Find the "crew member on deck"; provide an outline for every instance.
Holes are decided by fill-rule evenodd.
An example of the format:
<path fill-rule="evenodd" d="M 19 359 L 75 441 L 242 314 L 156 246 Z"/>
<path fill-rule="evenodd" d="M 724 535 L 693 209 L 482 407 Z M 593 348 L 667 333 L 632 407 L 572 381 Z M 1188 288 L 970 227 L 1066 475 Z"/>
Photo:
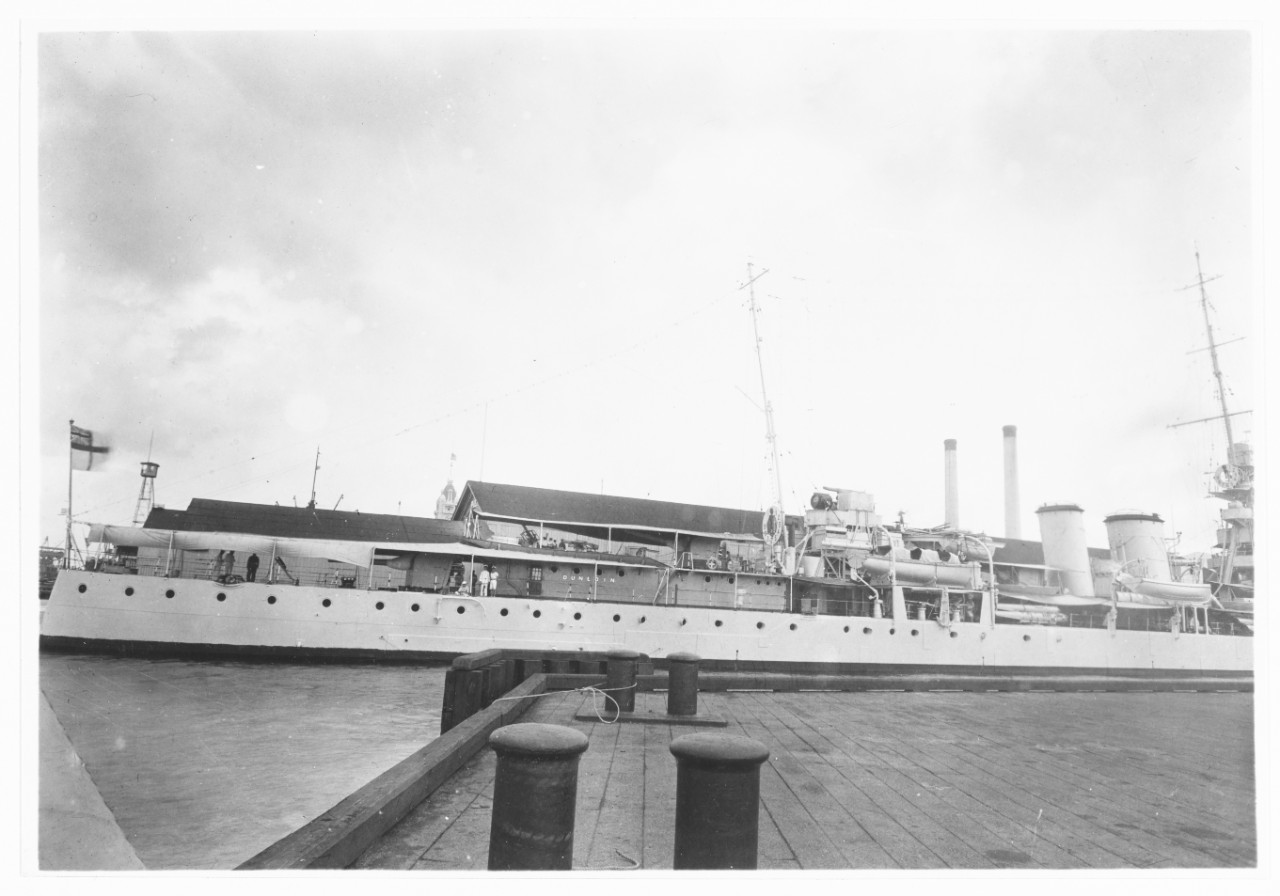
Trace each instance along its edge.
<path fill-rule="evenodd" d="M 488 596 L 490 583 L 490 574 L 487 567 L 482 567 L 479 576 L 479 596 Z"/>
<path fill-rule="evenodd" d="M 247 559 L 246 566 L 246 581 L 253 582 L 256 580 L 256 575 L 260 561 L 255 552 Z"/>

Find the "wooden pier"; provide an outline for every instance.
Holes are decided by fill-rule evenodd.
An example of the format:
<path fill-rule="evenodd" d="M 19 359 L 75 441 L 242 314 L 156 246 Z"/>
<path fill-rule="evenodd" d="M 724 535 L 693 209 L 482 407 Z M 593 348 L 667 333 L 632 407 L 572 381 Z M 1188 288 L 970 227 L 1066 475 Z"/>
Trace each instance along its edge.
<path fill-rule="evenodd" d="M 816 681 L 788 675 L 772 681 L 787 690 L 735 690 L 732 679 L 716 676 L 713 689 L 700 693 L 698 715 L 725 721 L 726 727 L 704 729 L 751 737 L 770 749 L 760 778 L 759 870 L 963 869 L 1150 869 L 1251 868 L 1257 865 L 1252 686 L 1133 681 L 1118 691 L 1099 681 L 1064 690 L 1062 682 L 988 682 L 1000 691 L 946 689 L 944 680 L 913 690 L 860 687 L 839 691 L 801 687 Z M 666 693 L 651 689 L 663 676 L 646 676 L 629 724 L 609 723 L 612 713 L 599 694 L 567 688 L 591 682 L 592 675 L 538 674 L 493 703 L 309 826 L 264 852 L 242 868 L 327 867 L 445 871 L 486 869 L 496 760 L 486 733 L 514 721 L 564 725 L 586 733 L 590 745 L 580 759 L 573 857 L 574 870 L 670 870 L 673 862 L 677 767 L 668 745 L 691 729 L 666 715 Z M 433 774 L 428 795 L 387 822 L 386 800 L 423 780 Z M 446 776 L 427 752 L 454 757 Z M 346 838 L 344 824 L 364 833 Z"/>

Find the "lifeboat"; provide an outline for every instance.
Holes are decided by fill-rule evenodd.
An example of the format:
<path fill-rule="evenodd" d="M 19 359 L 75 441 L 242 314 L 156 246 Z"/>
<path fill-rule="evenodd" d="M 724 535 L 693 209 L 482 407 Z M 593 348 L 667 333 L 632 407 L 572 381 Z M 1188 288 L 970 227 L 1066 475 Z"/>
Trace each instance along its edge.
<path fill-rule="evenodd" d="M 892 571 L 898 583 L 931 586 L 942 586 L 974 590 L 980 590 L 981 586 L 977 567 L 931 560 L 893 559 L 887 556 L 869 556 L 863 561 L 861 570 L 873 576 L 889 575 Z"/>
<path fill-rule="evenodd" d="M 1212 594 L 1210 584 L 1163 581 L 1143 578 L 1124 573 L 1118 573 L 1114 580 L 1123 588 L 1133 594 L 1165 601 L 1172 605 L 1182 605 L 1201 606 L 1209 604 Z"/>

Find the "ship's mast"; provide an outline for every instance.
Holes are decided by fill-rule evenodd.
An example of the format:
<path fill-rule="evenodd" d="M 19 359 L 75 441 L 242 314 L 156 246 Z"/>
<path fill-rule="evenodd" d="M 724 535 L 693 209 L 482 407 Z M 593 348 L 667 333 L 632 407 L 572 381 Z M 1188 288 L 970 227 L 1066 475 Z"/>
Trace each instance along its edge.
<path fill-rule="evenodd" d="M 1226 464 L 1222 469 L 1232 481 L 1237 480 L 1243 472 L 1240 468 L 1241 462 L 1237 456 L 1235 439 L 1231 421 L 1231 417 L 1251 413 L 1249 410 L 1233 412 L 1229 411 L 1226 399 L 1226 388 L 1217 350 L 1222 343 L 1216 342 L 1210 314 L 1205 284 L 1219 278 L 1215 276 L 1207 278 L 1203 275 L 1198 249 L 1195 254 L 1197 267 L 1197 282 L 1183 289 L 1199 289 L 1208 342 L 1207 348 L 1210 354 L 1221 414 L 1173 424 L 1169 428 L 1174 428 L 1221 419 L 1223 423 L 1227 440 L 1227 453 Z"/>
<path fill-rule="evenodd" d="M 758 324 L 758 310 L 754 294 L 754 282 L 768 273 L 768 269 L 763 269 L 759 274 L 755 274 L 752 263 L 748 262 L 748 281 L 740 289 L 744 288 L 748 289 L 752 316 L 753 328 L 766 424 L 766 437 L 769 444 L 774 475 L 774 506 L 781 509 L 783 496 L 781 476 L 772 406 L 768 398 L 767 394 Z M 783 529 L 784 537 L 783 544 L 785 547 L 785 527 Z"/>
<path fill-rule="evenodd" d="M 1234 440 L 1231 422 L 1226 400 L 1226 391 L 1217 353 L 1217 346 L 1208 307 L 1207 294 L 1205 290 L 1206 281 L 1203 275 L 1198 249 L 1195 254 L 1197 266 L 1198 284 L 1207 333 L 1213 372 L 1216 380 L 1218 393 L 1227 440 L 1228 463 L 1234 466 Z"/>

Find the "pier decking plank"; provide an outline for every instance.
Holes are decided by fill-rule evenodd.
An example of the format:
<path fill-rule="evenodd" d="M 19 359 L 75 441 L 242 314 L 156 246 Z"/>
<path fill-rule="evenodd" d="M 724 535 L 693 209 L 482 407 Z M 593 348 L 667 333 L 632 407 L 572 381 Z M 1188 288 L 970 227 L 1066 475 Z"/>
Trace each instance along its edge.
<path fill-rule="evenodd" d="M 758 860 L 760 869 L 964 868 L 1065 869 L 1253 867 L 1257 863 L 1251 695 L 1238 693 L 1069 693 L 897 692 L 720 692 L 699 694 L 699 709 L 728 720 L 726 732 L 755 738 L 768 746 L 771 755 L 761 768 Z M 580 761 L 574 867 L 580 869 L 672 868 L 677 768 L 669 742 L 692 730 L 658 722 L 613 725 L 573 719 L 592 705 L 589 697 L 574 692 L 536 700 L 521 720 L 566 725 L 586 732 L 591 745 Z M 356 868 L 483 869 L 486 864 L 495 759 L 486 748 L 362 857 Z M 665 713 L 665 693 L 639 693 L 636 712 Z"/>

